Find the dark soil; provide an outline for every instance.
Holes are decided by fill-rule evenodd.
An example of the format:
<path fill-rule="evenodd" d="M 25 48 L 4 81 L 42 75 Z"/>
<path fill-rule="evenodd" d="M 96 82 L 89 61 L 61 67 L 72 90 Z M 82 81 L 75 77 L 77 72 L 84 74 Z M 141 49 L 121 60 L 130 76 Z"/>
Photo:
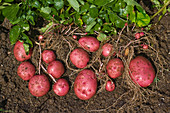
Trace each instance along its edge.
<path fill-rule="evenodd" d="M 18 62 L 15 58 L 13 52 L 13 48 L 14 46 L 10 44 L 9 38 L 8 33 L 9 35 L 9 30 L 1 25 L 0 28 L 0 109 L 8 110 L 9 112 L 22 113 L 65 113 L 63 112 L 70 113 L 70 112 L 77 113 L 85 113 L 90 112 L 94 113 L 101 112 L 107 112 L 105 113 L 111 112 L 113 113 L 118 112 L 127 113 L 125 112 L 133 113 L 137 112 L 138 113 L 166 113 L 170 112 L 170 89 L 169 85 L 170 77 L 169 69 L 170 53 L 169 54 L 170 47 L 169 43 L 170 43 L 169 33 L 170 33 L 169 17 L 165 16 L 160 23 L 156 28 L 152 29 L 152 34 L 159 34 L 158 40 L 160 40 L 159 45 L 160 54 L 163 56 L 167 63 L 168 64 L 163 63 L 164 69 L 157 70 L 157 74 L 159 81 L 153 83 L 150 87 L 146 88 L 148 94 L 143 93 L 144 96 L 140 96 L 136 95 L 134 91 L 128 88 L 126 82 L 123 81 L 125 77 L 120 77 L 115 80 L 116 85 L 116 89 L 112 92 L 108 92 L 104 90 L 98 93 L 92 98 L 89 100 L 85 101 L 78 99 L 74 93 L 73 89 L 74 88 L 70 87 L 70 91 L 66 96 L 60 97 L 55 94 L 52 89 L 44 96 L 38 98 L 31 95 L 28 89 L 28 81 L 23 81 L 17 74 L 17 68 L 21 62 Z M 65 59 L 68 52 L 69 52 L 68 45 L 66 42 L 61 41 L 64 49 L 60 50 L 57 49 L 57 46 L 53 46 L 56 52 L 57 58 L 61 60 L 65 63 L 64 59 Z M 68 76 L 73 73 L 71 70 L 67 69 L 65 73 L 62 77 L 66 78 L 70 82 L 70 86 L 72 85 L 76 75 L 75 74 Z M 37 59 L 33 56 L 40 55 L 36 51 L 31 59 L 33 64 L 37 67 Z M 39 46 L 35 45 L 35 52 L 38 47 Z M 159 64 L 155 64 L 156 67 L 159 67 Z M 52 86 L 53 81 L 50 81 Z M 35 73 L 38 74 L 38 71 Z"/>

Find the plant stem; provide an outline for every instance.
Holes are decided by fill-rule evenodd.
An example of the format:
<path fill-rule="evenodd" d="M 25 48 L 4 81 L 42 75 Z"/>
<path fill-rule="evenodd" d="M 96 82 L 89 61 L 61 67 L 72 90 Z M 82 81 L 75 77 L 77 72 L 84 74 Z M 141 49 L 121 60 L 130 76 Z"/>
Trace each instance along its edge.
<path fill-rule="evenodd" d="M 170 3 L 170 1 L 166 2 L 168 3 L 165 3 L 163 7 L 151 17 L 151 20 L 161 12 L 165 9 L 163 8 L 166 8 Z"/>
<path fill-rule="evenodd" d="M 40 68 L 41 62 L 41 41 L 40 39 L 39 46 L 40 53 L 39 64 L 39 74 L 41 74 L 40 69 L 41 71 L 41 66 Z"/>

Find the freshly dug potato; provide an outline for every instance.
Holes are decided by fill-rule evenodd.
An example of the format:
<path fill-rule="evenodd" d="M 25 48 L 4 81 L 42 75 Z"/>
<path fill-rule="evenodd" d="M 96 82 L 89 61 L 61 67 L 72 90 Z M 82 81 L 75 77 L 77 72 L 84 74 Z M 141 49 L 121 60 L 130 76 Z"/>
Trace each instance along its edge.
<path fill-rule="evenodd" d="M 17 70 L 17 74 L 24 80 L 28 80 L 35 75 L 35 69 L 34 64 L 33 66 L 30 62 L 26 61 L 27 62 L 22 62 L 19 66 Z"/>
<path fill-rule="evenodd" d="M 124 65 L 122 61 L 118 58 L 113 58 L 115 59 L 111 59 L 108 63 L 106 67 L 107 72 L 110 77 L 112 78 L 116 78 L 122 75 L 122 74 L 124 70 Z"/>
<path fill-rule="evenodd" d="M 142 56 L 138 56 L 132 60 L 131 61 L 129 65 L 130 71 L 132 72 L 129 72 L 132 79 L 135 83 L 140 85 L 142 87 L 146 87 L 150 85 L 153 81 L 155 77 L 155 71 L 150 61 L 144 57 Z"/>
<path fill-rule="evenodd" d="M 49 91 L 50 87 L 50 83 L 48 79 L 45 75 L 36 75 L 34 76 L 30 79 L 28 87 L 30 92 L 33 96 L 40 97 L 44 95 Z"/>
<path fill-rule="evenodd" d="M 56 57 L 55 53 L 51 50 L 44 50 L 42 54 L 42 60 L 46 63 L 48 64 L 56 59 Z"/>
<path fill-rule="evenodd" d="M 74 91 L 77 97 L 82 100 L 87 100 L 91 98 L 96 93 L 97 87 L 97 81 L 95 73 L 91 70 L 86 69 L 82 71 L 77 75 L 77 76 L 74 83 Z"/>
<path fill-rule="evenodd" d="M 113 45 L 112 45 L 108 43 L 107 43 L 103 45 L 102 48 L 102 55 L 106 57 L 109 56 L 113 49 Z"/>
<path fill-rule="evenodd" d="M 60 79 L 56 80 L 58 81 L 53 85 L 53 90 L 55 93 L 56 94 L 59 96 L 64 96 L 68 93 L 69 89 L 69 85 L 67 81 L 68 80 L 66 80 L 62 78 Z"/>
<path fill-rule="evenodd" d="M 73 50 L 70 55 L 70 59 L 73 64 L 78 68 L 82 68 L 86 67 L 88 62 L 89 62 L 89 57 L 88 53 L 84 50 L 80 48 Z"/>
<path fill-rule="evenodd" d="M 106 84 L 105 89 L 110 92 L 114 90 L 115 88 L 115 83 L 113 81 L 109 80 L 106 82 Z"/>
<path fill-rule="evenodd" d="M 32 54 L 32 49 L 29 50 L 29 54 L 27 55 L 24 48 L 23 43 L 24 42 L 17 41 L 14 47 L 14 51 L 13 49 L 14 53 L 15 58 L 19 61 L 22 61 L 30 59 L 30 58 Z"/>
<path fill-rule="evenodd" d="M 100 45 L 99 41 L 95 38 L 94 37 L 86 36 L 85 37 L 81 37 L 78 42 L 79 42 L 80 45 L 85 49 L 91 52 L 94 52 L 98 50 Z"/>
<path fill-rule="evenodd" d="M 52 61 L 48 66 L 47 70 L 49 74 L 50 73 L 53 77 L 57 78 L 62 77 L 60 76 L 64 73 L 65 69 L 63 65 L 60 61 Z"/>

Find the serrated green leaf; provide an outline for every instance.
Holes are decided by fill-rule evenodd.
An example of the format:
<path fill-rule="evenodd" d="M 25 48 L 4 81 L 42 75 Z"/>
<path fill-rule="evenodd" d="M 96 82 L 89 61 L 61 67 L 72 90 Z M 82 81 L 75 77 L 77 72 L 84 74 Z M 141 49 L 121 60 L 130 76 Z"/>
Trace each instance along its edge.
<path fill-rule="evenodd" d="M 51 8 L 49 7 L 41 7 L 41 12 L 45 13 L 46 14 L 50 14 L 51 12 Z"/>
<path fill-rule="evenodd" d="M 67 0 L 72 7 L 78 12 L 79 12 L 79 2 L 78 4 L 77 0 Z"/>
<path fill-rule="evenodd" d="M 29 31 L 30 27 L 28 23 L 22 23 L 24 22 L 20 23 L 19 23 L 22 29 L 27 30 L 25 31 Z"/>
<path fill-rule="evenodd" d="M 94 0 L 94 4 L 99 6 L 103 6 L 112 1 L 110 0 Z"/>
<path fill-rule="evenodd" d="M 9 6 L 7 6 L 2 10 L 2 14 L 6 17 L 8 18 L 8 20 L 12 21 L 15 17 L 16 19 L 17 12 L 18 14 L 19 6 L 18 4 L 13 4 Z"/>
<path fill-rule="evenodd" d="M 64 1 L 62 0 L 54 0 L 54 5 L 57 10 L 61 10 L 59 9 L 63 8 L 64 4 Z"/>
<path fill-rule="evenodd" d="M 92 21 L 94 22 L 91 22 L 91 24 L 87 25 L 86 30 L 88 33 L 96 23 L 96 21 Z"/>
<path fill-rule="evenodd" d="M 136 20 L 137 26 L 142 27 L 148 25 L 150 22 L 150 16 L 149 18 L 148 14 L 144 14 L 140 12 L 137 11 L 137 19 Z"/>
<path fill-rule="evenodd" d="M 86 5 L 81 6 L 81 10 L 80 10 L 79 14 L 86 13 L 87 12 L 89 8 L 89 4 L 87 3 L 84 4 Z"/>
<path fill-rule="evenodd" d="M 16 43 L 19 38 L 19 36 L 21 31 L 21 27 L 18 25 L 17 25 L 13 27 L 12 28 L 10 31 L 9 36 L 11 44 L 12 45 Z"/>

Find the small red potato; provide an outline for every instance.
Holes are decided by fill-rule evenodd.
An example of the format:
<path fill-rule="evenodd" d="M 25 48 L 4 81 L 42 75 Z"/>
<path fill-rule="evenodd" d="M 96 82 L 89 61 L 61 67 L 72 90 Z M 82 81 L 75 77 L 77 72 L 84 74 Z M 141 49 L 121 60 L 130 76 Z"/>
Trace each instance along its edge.
<path fill-rule="evenodd" d="M 74 91 L 77 97 L 82 100 L 87 100 L 91 98 L 96 93 L 97 87 L 97 81 L 95 73 L 91 70 L 86 69 L 82 71 L 77 75 L 77 76 L 74 83 Z"/>
<path fill-rule="evenodd" d="M 42 54 L 42 60 L 46 63 L 48 64 L 56 59 L 56 57 L 55 53 L 51 50 L 44 50 Z"/>
<path fill-rule="evenodd" d="M 149 60 L 142 56 L 138 56 L 132 60 L 131 61 L 129 65 L 129 68 L 131 72 L 130 73 L 131 78 L 134 82 L 142 87 L 146 87 L 150 85 L 153 81 L 155 77 L 155 71 L 152 65 Z"/>
<path fill-rule="evenodd" d="M 47 70 L 49 74 L 50 73 L 53 77 L 57 78 L 62 77 L 60 76 L 64 73 L 65 69 L 63 64 L 59 61 L 52 61 L 48 66 Z"/>
<path fill-rule="evenodd" d="M 113 81 L 109 80 L 108 80 L 106 84 L 105 89 L 110 92 L 114 90 L 115 89 L 115 85 Z"/>
<path fill-rule="evenodd" d="M 28 87 L 30 92 L 33 96 L 40 97 L 44 95 L 49 91 L 50 87 L 50 83 L 48 79 L 45 75 L 36 75 L 34 76 L 30 79 Z"/>
<path fill-rule="evenodd" d="M 79 42 L 80 45 L 85 49 L 91 52 L 94 52 L 98 50 L 100 45 L 99 41 L 95 38 L 93 37 L 87 36 L 85 37 L 81 37 L 78 42 Z"/>
<path fill-rule="evenodd" d="M 106 67 L 107 72 L 110 77 L 112 78 L 116 78 L 122 75 L 124 69 L 124 65 L 122 61 L 118 58 L 113 58 L 115 59 L 111 59 L 108 63 Z"/>
<path fill-rule="evenodd" d="M 139 39 L 140 37 L 140 33 L 136 33 L 135 36 L 136 39 Z"/>
<path fill-rule="evenodd" d="M 29 50 L 29 54 L 27 55 L 24 48 L 23 43 L 24 42 L 17 41 L 15 45 L 13 50 L 15 58 L 17 59 L 15 60 L 22 61 L 20 62 L 27 60 L 31 58 L 32 53 L 32 49 Z"/>
<path fill-rule="evenodd" d="M 67 81 L 68 80 L 62 79 L 58 79 L 57 81 L 53 86 L 53 90 L 55 93 L 56 94 L 59 96 L 64 96 L 68 93 L 69 89 L 69 85 Z"/>
<path fill-rule="evenodd" d="M 102 48 L 102 54 L 104 57 L 108 57 L 112 51 L 113 49 L 113 45 L 112 45 L 108 43 L 107 43 L 103 45 Z"/>
<path fill-rule="evenodd" d="M 84 50 L 80 48 L 73 50 L 70 55 L 70 59 L 73 64 L 78 68 L 82 68 L 86 67 L 88 62 L 89 62 L 89 57 L 88 53 Z"/>
<path fill-rule="evenodd" d="M 33 66 L 30 62 L 26 61 L 27 62 L 22 62 L 19 66 L 17 70 L 17 74 L 24 80 L 28 80 L 35 75 L 35 69 L 34 64 Z"/>
<path fill-rule="evenodd" d="M 73 35 L 73 39 L 75 39 L 76 41 L 77 37 L 76 35 L 75 35 Z"/>

